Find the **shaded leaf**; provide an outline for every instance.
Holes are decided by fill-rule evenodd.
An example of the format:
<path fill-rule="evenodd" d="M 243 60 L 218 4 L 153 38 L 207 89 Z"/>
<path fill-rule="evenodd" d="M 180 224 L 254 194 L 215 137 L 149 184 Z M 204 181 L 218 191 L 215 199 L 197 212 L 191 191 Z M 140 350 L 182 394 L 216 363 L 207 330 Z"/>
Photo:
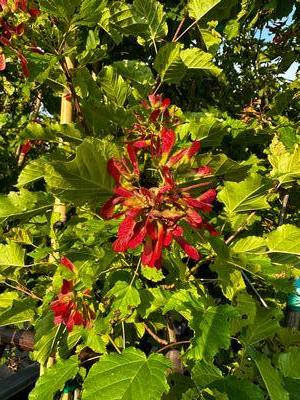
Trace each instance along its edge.
<path fill-rule="evenodd" d="M 202 389 L 207 387 L 212 383 L 217 380 L 223 379 L 222 378 L 222 372 L 212 363 L 207 362 L 203 360 L 197 362 L 196 363 L 192 371 L 192 377 L 198 389 Z"/>
<path fill-rule="evenodd" d="M 33 390 L 29 396 L 29 400 L 53 400 L 54 396 L 58 391 L 62 391 L 66 382 L 74 378 L 79 370 L 78 362 L 78 358 L 76 355 L 71 357 L 67 360 L 59 360 L 52 366 L 46 369 L 44 374 L 40 376 Z"/>
<path fill-rule="evenodd" d="M 258 386 L 251 382 L 244 379 L 239 379 L 234 376 L 228 376 L 223 379 L 215 381 L 210 387 L 216 388 L 219 392 L 227 394 L 230 400 L 240 400 L 241 398 L 244 400 L 262 400 L 265 398 L 262 390 Z"/>
<path fill-rule="evenodd" d="M 271 400 L 289 400 L 289 395 L 284 387 L 280 376 L 278 371 L 273 367 L 269 358 L 263 354 L 258 352 L 254 350 L 251 350 L 250 354 L 254 361 L 259 371 L 267 389 Z"/>
<path fill-rule="evenodd" d="M 34 312 L 35 302 L 31 299 L 24 299 L 22 300 L 14 300 L 11 306 L 4 310 L 1 310 L 0 315 L 0 326 L 5 326 L 10 325 L 17 324 L 33 320 L 35 314 Z"/>
<path fill-rule="evenodd" d="M 279 364 L 279 368 L 284 377 L 298 379 L 300 379 L 300 371 L 299 367 L 300 363 L 300 348 L 298 347 L 292 347 L 287 353 L 283 353 L 279 355 L 278 364 Z"/>
<path fill-rule="evenodd" d="M 184 76 L 186 72 L 186 67 L 183 62 L 180 56 L 181 49 L 181 45 L 177 43 L 168 43 L 160 48 L 154 62 L 154 68 L 158 73 L 162 81 L 170 84 L 173 83 L 179 83 Z"/>
<path fill-rule="evenodd" d="M 230 345 L 231 335 L 230 324 L 232 320 L 240 316 L 233 306 L 225 305 L 214 307 L 210 307 L 206 308 L 201 316 L 195 316 L 191 321 L 189 325 L 196 332 L 191 342 L 191 345 L 187 352 L 187 357 L 196 359 L 197 360 L 211 360 L 217 353 L 221 349 L 228 349 Z"/>

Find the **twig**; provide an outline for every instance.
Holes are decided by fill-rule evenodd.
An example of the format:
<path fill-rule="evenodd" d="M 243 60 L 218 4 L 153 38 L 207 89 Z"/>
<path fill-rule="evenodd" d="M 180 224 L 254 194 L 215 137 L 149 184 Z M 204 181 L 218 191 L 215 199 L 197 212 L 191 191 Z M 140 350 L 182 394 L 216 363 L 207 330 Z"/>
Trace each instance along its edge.
<path fill-rule="evenodd" d="M 283 224 L 285 218 L 287 206 L 289 198 L 289 194 L 285 194 L 283 198 L 281 211 L 280 212 L 279 220 L 278 224 L 279 226 Z"/>
<path fill-rule="evenodd" d="M 175 42 L 176 42 L 183 36 L 194 26 L 199 22 L 199 20 L 195 20 L 192 24 L 181 33 L 174 41 Z"/>
<path fill-rule="evenodd" d="M 183 340 L 185 341 L 180 341 L 171 343 L 167 345 L 156 351 L 156 353 L 160 353 L 168 349 L 169 348 L 177 346 L 184 344 L 190 344 L 190 341 L 188 340 Z"/>
<path fill-rule="evenodd" d="M 43 299 L 36 295 L 31 291 L 29 289 L 22 285 L 17 282 L 16 282 L 18 286 L 14 286 L 6 282 L 4 282 L 5 285 L 13 289 L 21 292 L 36 300 L 38 300 L 42 301 Z"/>
<path fill-rule="evenodd" d="M 144 324 L 145 329 L 152 338 L 156 341 L 162 345 L 168 345 L 168 341 L 165 340 L 161 338 L 153 332 L 149 326 L 145 323 Z"/>
<path fill-rule="evenodd" d="M 252 284 L 244 271 L 241 271 L 241 273 L 244 279 L 250 287 L 251 289 L 255 294 L 263 306 L 263 307 L 268 309 L 269 308 L 267 304 L 256 289 Z"/>
<path fill-rule="evenodd" d="M 183 18 L 178 26 L 176 31 L 173 37 L 172 42 L 175 42 L 177 37 L 179 34 L 181 30 L 182 26 L 183 26 L 186 19 L 186 17 L 183 17 Z"/>
<path fill-rule="evenodd" d="M 242 230 L 244 230 L 248 223 L 255 214 L 255 211 L 253 211 L 247 218 L 241 226 L 228 238 L 225 242 L 226 245 L 230 244 Z"/>

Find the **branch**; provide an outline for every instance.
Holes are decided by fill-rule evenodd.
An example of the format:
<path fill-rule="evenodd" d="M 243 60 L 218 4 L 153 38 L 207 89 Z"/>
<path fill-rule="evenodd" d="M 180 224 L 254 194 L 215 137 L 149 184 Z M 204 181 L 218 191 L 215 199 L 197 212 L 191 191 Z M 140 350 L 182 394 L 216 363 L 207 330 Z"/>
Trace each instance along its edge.
<path fill-rule="evenodd" d="M 184 25 L 186 18 L 187 17 L 183 17 L 183 18 L 178 26 L 176 31 L 172 40 L 172 42 L 175 42 L 177 39 L 177 37 L 179 34 L 183 25 Z"/>
<path fill-rule="evenodd" d="M 156 351 L 156 353 L 160 353 L 172 347 L 178 346 L 184 344 L 190 344 L 190 341 L 188 340 L 183 340 L 185 341 L 180 341 L 172 343 L 169 344 Z"/>
<path fill-rule="evenodd" d="M 165 340 L 156 335 L 144 321 L 144 325 L 145 329 L 150 336 L 156 341 L 160 344 L 163 345 L 168 345 L 168 341 Z"/>

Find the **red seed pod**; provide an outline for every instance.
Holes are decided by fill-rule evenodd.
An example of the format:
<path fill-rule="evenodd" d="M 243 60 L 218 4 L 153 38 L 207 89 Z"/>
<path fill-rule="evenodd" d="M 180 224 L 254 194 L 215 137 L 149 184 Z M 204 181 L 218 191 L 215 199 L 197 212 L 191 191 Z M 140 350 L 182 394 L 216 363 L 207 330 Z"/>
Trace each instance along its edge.
<path fill-rule="evenodd" d="M 6 59 L 4 54 L 2 52 L 0 55 L 0 71 L 4 71 L 6 68 Z"/>
<path fill-rule="evenodd" d="M 39 9 L 35 8 L 30 8 L 28 11 L 31 17 L 36 18 L 41 14 L 41 11 Z"/>

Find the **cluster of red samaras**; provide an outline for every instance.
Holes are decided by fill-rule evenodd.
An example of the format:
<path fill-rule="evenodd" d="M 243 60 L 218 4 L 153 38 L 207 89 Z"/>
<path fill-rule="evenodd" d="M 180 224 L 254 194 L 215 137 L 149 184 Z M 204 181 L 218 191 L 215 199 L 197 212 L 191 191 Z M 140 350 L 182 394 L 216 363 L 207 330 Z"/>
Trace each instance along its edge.
<path fill-rule="evenodd" d="M 74 290 L 74 284 L 73 280 L 63 280 L 63 284 L 59 293 L 56 300 L 51 303 L 51 309 L 54 314 L 54 323 L 58 325 L 62 324 L 66 326 L 66 327 L 69 332 L 73 330 L 74 325 L 81 325 L 88 328 L 92 325 L 92 320 L 95 319 L 95 315 L 94 311 L 90 308 L 86 301 L 76 299 L 76 294 Z M 60 261 L 62 265 L 63 265 L 71 271 L 74 272 L 75 268 L 74 264 L 66 257 L 62 257 Z M 89 292 L 88 290 L 83 292 L 83 296 L 88 296 Z"/>
<path fill-rule="evenodd" d="M 11 40 L 15 37 L 19 37 L 23 35 L 25 30 L 25 26 L 24 21 L 16 26 L 11 24 L 4 18 L 0 15 L 0 42 L 4 47 L 8 47 L 15 52 L 20 62 L 24 76 L 29 77 L 28 63 L 26 58 L 23 53 L 21 49 L 15 47 Z M 40 9 L 28 7 L 28 0 L 15 0 L 12 9 L 9 10 L 12 14 L 18 11 L 28 13 L 28 16 L 34 18 L 38 17 L 40 14 Z M 4 53 L 0 53 L 0 71 L 4 71 L 6 68 L 6 58 Z M 0 0 L 0 11 L 5 11 L 8 6 L 8 0 Z M 32 47 L 31 50 L 33 51 L 40 52 L 40 48 Z"/>
<path fill-rule="evenodd" d="M 117 252 L 125 252 L 143 245 L 141 260 L 144 266 L 161 268 L 162 253 L 164 248 L 169 248 L 174 239 L 188 256 L 197 262 L 200 258 L 198 250 L 184 239 L 184 230 L 180 223 L 184 221 L 194 228 L 206 229 L 213 235 L 218 235 L 213 227 L 204 221 L 204 213 L 211 212 L 212 204 L 216 197 L 216 191 L 212 189 L 206 190 L 196 197 L 192 197 L 189 191 L 207 186 L 207 182 L 198 183 L 189 187 L 183 187 L 177 184 L 174 177 L 179 166 L 190 165 L 193 157 L 200 151 L 200 142 L 194 142 L 187 148 L 181 149 L 173 154 L 173 149 L 176 143 L 176 136 L 174 130 L 169 127 L 172 120 L 168 111 L 171 100 L 152 95 L 144 106 L 148 108 L 150 112 L 148 121 L 136 123 L 132 132 L 137 137 L 128 143 L 126 148 L 128 157 L 110 159 L 108 163 L 108 171 L 115 181 L 114 196 L 102 206 L 100 214 L 104 219 L 124 217 L 119 227 L 117 238 L 113 244 L 113 249 Z M 141 185 L 141 172 L 139 166 L 139 157 L 146 154 L 151 154 L 152 167 L 160 171 L 161 179 L 161 184 L 155 187 L 146 188 Z M 207 177 L 212 174 L 212 170 L 206 165 L 199 168 L 190 169 L 189 173 L 196 179 Z"/>

